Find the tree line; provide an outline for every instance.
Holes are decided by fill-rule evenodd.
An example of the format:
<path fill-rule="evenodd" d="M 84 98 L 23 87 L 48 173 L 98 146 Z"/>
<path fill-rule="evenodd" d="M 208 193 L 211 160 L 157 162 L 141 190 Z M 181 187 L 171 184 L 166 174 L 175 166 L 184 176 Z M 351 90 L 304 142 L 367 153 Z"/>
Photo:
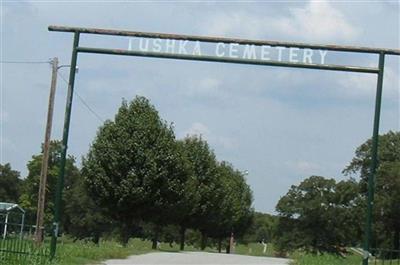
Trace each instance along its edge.
<path fill-rule="evenodd" d="M 223 245 L 228 246 L 226 239 L 233 233 L 236 237 L 242 236 L 253 219 L 252 192 L 245 179 L 244 174 L 225 161 L 218 161 L 213 151 L 201 136 L 193 135 L 177 140 L 172 125 L 161 119 L 155 107 L 145 97 L 137 97 L 130 102 L 123 101 L 114 119 L 106 121 L 99 129 L 87 153 L 82 159 L 82 166 L 78 170 L 74 157 L 69 156 L 66 165 L 66 175 L 63 199 L 62 231 L 78 238 L 91 238 L 97 242 L 101 236 L 117 236 L 125 245 L 131 237 L 138 236 L 152 239 L 154 249 L 160 239 L 180 243 L 180 249 L 184 248 L 187 230 L 198 237 L 199 246 L 203 249 L 209 244 L 208 239 L 215 243 L 220 251 Z M 34 223 L 37 204 L 37 196 L 42 156 L 41 154 L 32 157 L 27 166 L 29 172 L 27 177 L 21 181 L 18 172 L 12 170 L 9 163 L 1 167 L 2 180 L 6 185 L 0 185 L 0 201 L 18 202 L 27 212 L 27 222 Z M 50 150 L 45 219 L 47 224 L 51 223 L 54 207 L 53 202 L 62 144 L 58 141 L 52 141 Z"/>
<path fill-rule="evenodd" d="M 312 176 L 304 180 L 298 185 L 293 185 L 285 196 L 281 197 L 276 207 L 278 214 L 278 221 L 276 227 L 275 242 L 277 247 L 283 252 L 300 249 L 315 253 L 322 252 L 340 253 L 345 251 L 345 247 L 354 246 L 362 247 L 365 226 L 368 176 L 370 175 L 372 141 L 368 140 L 356 149 L 355 156 L 343 170 L 343 174 L 351 177 L 346 180 L 337 181 L 333 179 L 320 176 Z M 379 166 L 377 170 L 375 184 L 375 194 L 373 218 L 373 234 L 371 247 L 392 250 L 400 250 L 400 132 L 391 131 L 379 137 L 379 147 L 378 154 Z M 353 176 L 359 176 L 358 182 Z M 392 253 L 393 258 L 399 253 Z"/>
<path fill-rule="evenodd" d="M 228 239 L 232 233 L 240 243 L 271 241 L 280 255 L 299 249 L 315 253 L 327 252 L 341 254 L 348 246 L 362 246 L 364 230 L 367 189 L 367 180 L 370 173 L 371 155 L 371 139 L 356 148 L 354 157 L 343 170 L 344 179 L 338 180 L 321 176 L 310 176 L 299 184 L 291 186 L 288 192 L 277 202 L 275 215 L 254 212 L 252 205 L 252 192 L 245 180 L 244 174 L 225 161 L 219 161 L 206 141 L 199 136 L 189 136 L 183 139 L 176 139 L 172 126 L 160 118 L 157 111 L 146 98 L 137 97 L 130 102 L 123 101 L 113 120 L 106 121 L 99 129 L 87 153 L 82 159 L 82 166 L 78 168 L 74 157 L 69 156 L 66 165 L 66 178 L 63 199 L 62 231 L 76 238 L 89 238 L 96 242 L 102 237 L 118 237 L 124 245 L 132 237 L 151 239 L 155 248 L 158 241 L 180 244 L 182 250 L 186 243 L 203 249 L 207 246 L 229 249 Z M 400 249 L 400 133 L 391 131 L 379 137 L 379 165 L 375 180 L 374 227 L 372 247 L 391 249 Z M 0 165 L 0 201 L 17 202 L 26 210 L 28 223 L 34 223 L 37 204 L 37 196 L 42 154 L 37 154 L 28 163 L 28 175 L 24 180 L 8 164 Z M 50 152 L 45 219 L 47 224 L 51 223 L 54 207 L 53 203 L 61 151 L 61 143 L 53 140 Z"/>

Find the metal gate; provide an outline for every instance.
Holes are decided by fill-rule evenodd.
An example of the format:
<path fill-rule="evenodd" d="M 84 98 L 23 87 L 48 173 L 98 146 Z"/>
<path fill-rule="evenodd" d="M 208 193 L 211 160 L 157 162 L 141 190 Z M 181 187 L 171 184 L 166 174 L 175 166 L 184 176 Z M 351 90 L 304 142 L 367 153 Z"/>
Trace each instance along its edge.
<path fill-rule="evenodd" d="M 38 247 L 33 240 L 33 236 L 34 228 L 33 226 L 24 225 L 21 230 L 21 224 L 13 223 L 5 223 L 0 223 L 0 228 L 4 228 L 7 224 L 8 231 L 6 236 L 0 238 L 0 265 L 11 265 L 37 265 L 48 264 L 49 262 L 50 253 L 48 244 L 45 243 Z"/>

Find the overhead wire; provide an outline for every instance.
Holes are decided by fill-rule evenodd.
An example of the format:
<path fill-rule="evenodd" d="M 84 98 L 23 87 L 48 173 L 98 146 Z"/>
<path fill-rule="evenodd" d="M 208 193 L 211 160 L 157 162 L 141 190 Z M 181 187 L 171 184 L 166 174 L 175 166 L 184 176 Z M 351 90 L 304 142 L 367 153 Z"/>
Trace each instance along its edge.
<path fill-rule="evenodd" d="M 80 96 L 78 92 L 74 91 L 73 93 L 74 93 L 85 107 L 96 117 L 99 121 L 104 122 L 104 119 L 91 108 L 89 104 L 84 100 L 82 96 Z M 57 72 L 58 76 L 69 86 L 69 83 L 65 77 L 59 72 Z"/>
<path fill-rule="evenodd" d="M 47 64 L 51 63 L 51 60 L 47 61 L 10 61 L 4 60 L 6 61 L 1 60 L 3 61 L 0 61 L 0 63 L 5 64 Z"/>
<path fill-rule="evenodd" d="M 49 64 L 53 61 L 50 60 L 46 61 L 31 61 L 27 60 L 23 61 L 5 60 L 1 60 L 3 61 L 0 61 L 1 64 Z M 75 90 L 74 93 L 85 107 L 96 117 L 99 121 L 104 122 L 104 119 L 91 108 L 88 103 L 84 100 L 82 96 L 80 96 Z M 69 85 L 69 83 L 60 72 L 57 72 L 58 76 L 68 85 Z"/>

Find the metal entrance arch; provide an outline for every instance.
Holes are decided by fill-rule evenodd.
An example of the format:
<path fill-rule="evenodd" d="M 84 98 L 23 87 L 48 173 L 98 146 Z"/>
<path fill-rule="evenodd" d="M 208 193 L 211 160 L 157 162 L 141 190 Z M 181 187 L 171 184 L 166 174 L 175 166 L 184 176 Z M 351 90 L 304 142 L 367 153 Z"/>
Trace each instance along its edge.
<path fill-rule="evenodd" d="M 385 60 L 385 55 L 400 55 L 400 49 L 390 49 L 350 46 L 326 45 L 272 41 L 254 40 L 231 38 L 200 36 L 156 33 L 101 29 L 95 28 L 68 27 L 62 26 L 48 26 L 49 31 L 67 32 L 74 33 L 74 37 L 65 114 L 63 137 L 63 145 L 60 170 L 57 185 L 57 191 L 55 205 L 55 213 L 53 226 L 54 230 L 51 243 L 51 258 L 55 255 L 60 215 L 60 208 L 61 198 L 64 181 L 65 168 L 72 102 L 76 68 L 78 53 L 90 53 L 144 57 L 201 61 L 243 64 L 287 67 L 364 73 L 377 74 L 377 86 L 376 93 L 371 155 L 372 159 L 371 168 L 371 173 L 368 179 L 368 196 L 366 220 L 363 265 L 368 265 L 370 246 L 372 231 L 372 215 L 374 196 L 375 177 L 378 164 L 378 141 L 384 70 Z M 268 60 L 247 59 L 205 55 L 198 55 L 171 53 L 166 53 L 150 51 L 138 51 L 115 49 L 111 49 L 84 47 L 79 46 L 79 42 L 80 34 L 91 34 L 158 39 L 192 41 L 196 41 L 208 43 L 217 43 L 245 45 L 279 47 L 344 52 L 375 54 L 379 55 L 378 67 L 367 67 L 291 62 Z"/>

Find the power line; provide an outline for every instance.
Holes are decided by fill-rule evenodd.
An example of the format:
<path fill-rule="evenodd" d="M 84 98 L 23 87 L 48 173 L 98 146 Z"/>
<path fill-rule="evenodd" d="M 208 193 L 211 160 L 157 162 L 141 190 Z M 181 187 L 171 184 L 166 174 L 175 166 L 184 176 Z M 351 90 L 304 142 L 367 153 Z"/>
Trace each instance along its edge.
<path fill-rule="evenodd" d="M 96 117 L 99 121 L 104 122 L 104 119 L 92 109 L 86 101 L 75 91 L 74 92 L 74 93 L 85 107 Z M 61 73 L 57 72 L 60 78 L 69 86 L 69 82 L 64 77 Z"/>
<path fill-rule="evenodd" d="M 5 64 L 48 64 L 52 62 L 50 61 L 0 61 L 0 63 Z"/>
<path fill-rule="evenodd" d="M 76 94 L 80 100 L 93 115 L 95 115 L 98 120 L 104 123 L 104 119 L 101 118 L 100 115 L 97 114 L 85 101 L 77 92 L 74 92 L 74 94 Z"/>
<path fill-rule="evenodd" d="M 3 61 L 0 61 L 1 64 L 49 64 L 53 61 L 50 60 L 46 61 L 12 61 L 7 60 Z M 104 119 L 100 118 L 102 117 L 96 113 L 82 97 L 75 91 L 74 92 L 84 106 L 98 119 L 102 122 L 104 122 Z M 69 82 L 58 72 L 57 71 L 58 76 L 68 85 L 69 85 Z"/>

